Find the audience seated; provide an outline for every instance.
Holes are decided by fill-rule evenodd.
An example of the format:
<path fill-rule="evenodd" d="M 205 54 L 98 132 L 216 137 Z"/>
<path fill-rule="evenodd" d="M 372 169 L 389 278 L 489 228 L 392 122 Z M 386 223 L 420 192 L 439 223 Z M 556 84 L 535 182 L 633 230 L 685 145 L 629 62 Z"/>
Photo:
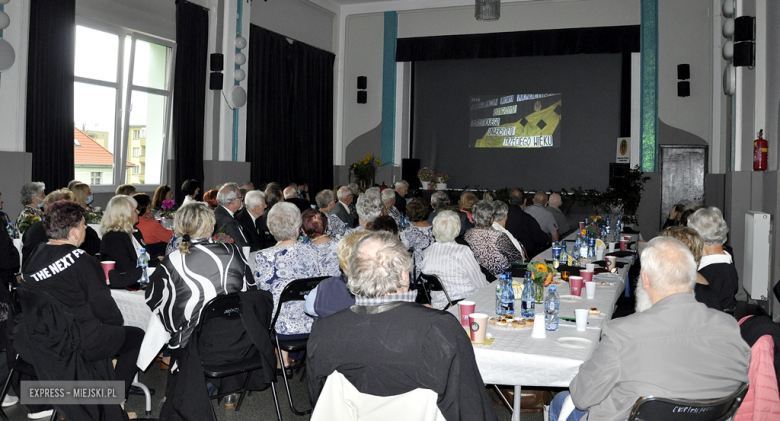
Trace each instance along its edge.
<path fill-rule="evenodd" d="M 32 182 L 24 185 L 21 190 L 21 202 L 24 206 L 16 220 L 17 227 L 21 226 L 22 221 L 30 217 L 36 217 L 39 219 L 43 219 L 44 214 L 42 209 L 45 197 L 44 192 L 45 188 L 45 184 L 41 182 Z"/>
<path fill-rule="evenodd" d="M 369 224 L 381 215 L 384 208 L 381 201 L 379 189 L 377 188 L 369 188 L 358 197 L 356 205 L 358 216 L 358 223 L 355 228 L 347 230 L 347 232 L 357 231 L 367 229 Z"/>
<path fill-rule="evenodd" d="M 407 214 L 406 205 L 407 205 L 406 196 L 408 192 L 409 186 L 408 182 L 404 180 L 400 180 L 394 184 L 394 192 L 395 200 L 394 205 L 400 214 Z"/>
<path fill-rule="evenodd" d="M 241 196 L 237 183 L 227 183 L 218 191 L 217 198 L 219 205 L 214 211 L 216 222 L 213 232 L 215 235 L 221 233 L 227 234 L 235 243 L 240 249 L 248 245 L 247 240 L 239 223 L 235 218 L 235 214 L 241 207 L 243 203 L 243 196 Z"/>
<path fill-rule="evenodd" d="M 156 190 L 154 194 L 152 199 L 151 206 L 154 211 L 158 211 L 162 210 L 162 206 L 164 201 L 170 201 L 174 200 L 173 193 L 169 185 L 160 185 Z"/>
<path fill-rule="evenodd" d="M 534 196 L 532 205 L 525 208 L 525 212 L 533 217 L 538 223 L 541 228 L 551 239 L 554 242 L 559 240 L 558 226 L 552 214 L 545 209 L 548 199 L 547 193 L 539 190 Z"/>
<path fill-rule="evenodd" d="M 454 211 L 444 210 L 439 213 L 433 222 L 432 234 L 437 240 L 425 250 L 422 256 L 422 262 L 419 268 L 425 274 L 437 275 L 446 289 L 452 301 L 456 301 L 466 298 L 481 288 L 488 285 L 486 278 L 472 252 L 468 246 L 459 244 L 454 241 L 460 230 L 460 218 Z M 431 298 L 433 308 L 443 309 L 448 303 L 444 292 L 433 291 Z"/>
<path fill-rule="evenodd" d="M 471 225 L 475 223 L 473 218 L 472 211 L 473 205 L 479 201 L 477 197 L 473 192 L 466 191 L 461 194 L 460 199 L 458 203 L 459 210 L 466 215 L 467 219 Z"/>
<path fill-rule="evenodd" d="M 671 226 L 661 231 L 658 236 L 671 237 L 680 241 L 688 247 L 694 257 L 697 268 L 700 263 L 703 251 L 704 243 L 701 237 L 694 229 L 688 227 L 678 226 Z M 706 305 L 710 308 L 723 311 L 723 308 L 720 299 L 704 277 L 699 272 L 697 274 L 696 284 L 694 288 L 694 293 L 696 300 Z"/>
<path fill-rule="evenodd" d="M 307 210 L 311 209 L 311 205 L 308 200 L 303 199 L 299 198 L 299 193 L 297 189 L 297 184 L 293 183 L 284 189 L 283 193 L 285 201 L 292 203 L 297 206 L 302 213 Z"/>
<path fill-rule="evenodd" d="M 337 194 L 338 201 L 332 211 L 344 224 L 350 228 L 355 227 L 356 222 L 350 213 L 350 206 L 354 200 L 354 196 L 351 189 L 346 186 L 344 186 L 338 189 Z"/>
<path fill-rule="evenodd" d="M 750 361 L 750 349 L 740 335 L 739 327 L 731 316 L 708 308 L 694 299 L 692 293 L 696 278 L 696 266 L 693 256 L 685 245 L 673 238 L 659 237 L 650 241 L 641 256 L 642 263 L 641 280 L 636 287 L 637 313 L 605 323 L 601 335 L 601 341 L 589 360 L 584 362 L 570 385 L 571 397 L 576 409 L 567 420 L 577 420 L 587 413 L 589 419 L 626 420 L 632 407 L 639 397 L 650 396 L 680 399 L 707 399 L 724 397 L 734 392 L 742 383 L 746 382 Z M 568 393 L 560 393 L 553 400 L 550 411 L 550 421 L 557 421 L 561 406 Z"/>
<path fill-rule="evenodd" d="M 384 231 L 392 233 L 394 235 L 398 235 L 399 231 L 398 227 L 394 219 L 388 215 L 381 215 L 373 221 L 367 225 L 367 230 L 372 231 Z M 363 230 L 351 230 L 351 232 L 359 232 Z"/>
<path fill-rule="evenodd" d="M 181 190 L 183 195 L 185 195 L 182 205 L 186 204 L 192 201 L 196 201 L 196 197 L 197 197 L 200 191 L 200 183 L 195 179 L 187 179 L 182 185 Z"/>
<path fill-rule="evenodd" d="M 345 233 L 345 223 L 335 212 L 336 204 L 332 190 L 321 190 L 315 197 L 315 200 L 319 211 L 326 215 L 328 222 L 328 228 L 325 234 L 330 237 L 341 236 Z"/>
<path fill-rule="evenodd" d="M 134 227 L 138 222 L 137 202 L 131 196 L 119 195 L 112 198 L 109 202 L 100 225 L 102 236 L 100 251 L 101 261 L 115 261 L 115 268 L 109 271 L 109 287 L 114 288 L 122 288 L 129 287 L 138 288 L 138 282 L 142 276 L 142 268 L 136 266 L 142 249 L 146 247 L 142 234 Z"/>
<path fill-rule="evenodd" d="M 408 248 L 414 248 L 413 260 L 415 270 L 414 274 L 415 279 L 420 275 L 420 269 L 423 259 L 423 253 L 434 241 L 432 233 L 433 226 L 426 220 L 429 208 L 422 198 L 416 198 L 407 205 L 407 214 L 412 224 L 402 231 L 400 237 L 401 241 Z"/>
<path fill-rule="evenodd" d="M 350 258 L 348 287 L 355 296 L 355 305 L 316 322 L 308 342 L 307 376 L 311 401 L 316 405 L 328 376 L 335 371 L 339 372 L 361 393 L 382 396 L 399 395 L 419 388 L 432 390 L 439 395 L 437 406 L 444 418 L 450 420 L 497 420 L 475 360 L 473 347 L 456 318 L 449 314 L 413 303 L 417 293 L 409 291 L 411 259 L 401 241 L 390 233 L 372 232 L 358 241 Z"/>
<path fill-rule="evenodd" d="M 403 226 L 402 221 L 402 217 L 400 212 L 394 205 L 396 201 L 396 193 L 394 189 L 387 188 L 382 190 L 380 194 L 381 200 L 387 212 L 387 215 L 393 218 L 396 223 L 396 225 L 400 227 Z"/>
<path fill-rule="evenodd" d="M 158 262 L 158 257 L 164 256 L 165 249 L 167 244 L 171 239 L 174 232 L 163 227 L 154 217 L 151 210 L 151 199 L 146 193 L 136 193 L 133 197 L 136 201 L 139 214 L 138 222 L 136 228 L 140 231 L 147 246 L 147 251 L 150 256 L 150 264 Z"/>
<path fill-rule="evenodd" d="M 78 248 L 85 238 L 86 226 L 83 216 L 86 210 L 74 201 L 62 200 L 51 204 L 46 211 L 44 226 L 49 241 L 32 256 L 25 269 L 20 286 L 26 344 L 16 347 L 33 351 L 23 357 L 35 366 L 40 380 L 105 380 L 114 379 L 123 381 L 127 392 L 137 371 L 136 361 L 144 333 L 140 328 L 123 326 L 123 318 L 105 283 L 103 271 L 98 261 Z M 89 408 L 82 405 L 65 405 L 57 408 L 69 419 L 87 419 L 85 412 L 95 416 L 100 410 L 118 414 L 119 407 Z M 62 269 L 58 271 L 47 270 L 53 264 Z M 111 358 L 117 358 L 115 370 L 111 365 Z M 30 290 L 35 298 L 25 295 Z"/>
<path fill-rule="evenodd" d="M 493 206 L 493 221 L 492 228 L 505 234 L 510 240 L 517 250 L 521 251 L 522 257 L 522 261 L 528 261 L 528 256 L 522 244 L 506 229 L 507 215 L 510 207 L 504 202 L 496 200 L 491 202 Z"/>
<path fill-rule="evenodd" d="M 123 184 L 119 186 L 118 186 L 115 192 L 115 195 L 122 195 L 131 196 L 135 194 L 136 192 L 136 187 L 131 184 Z"/>
<path fill-rule="evenodd" d="M 317 210 L 313 209 L 309 209 L 301 214 L 302 220 L 301 230 L 303 235 L 309 239 L 311 245 L 315 250 L 317 254 L 317 264 L 324 273 L 328 276 L 336 276 L 340 274 L 338 262 L 337 249 L 338 241 L 324 234 L 327 230 L 328 221 L 324 214 Z"/>
<path fill-rule="evenodd" d="M 697 231 L 704 241 L 704 246 L 701 261 L 698 267 L 699 273 L 706 279 L 714 293 L 720 301 L 722 310 L 733 310 L 736 306 L 736 295 L 738 291 L 738 275 L 731 255 L 723 249 L 723 245 L 727 240 L 729 229 L 718 208 L 712 207 L 699 209 L 687 221 L 688 226 Z"/>
<path fill-rule="evenodd" d="M 77 183 L 70 188 L 73 193 L 75 201 L 85 208 L 87 212 L 95 212 L 96 210 L 92 205 L 94 198 L 93 193 L 91 190 L 90 186 L 84 183 Z"/>
<path fill-rule="evenodd" d="M 567 218 L 560 208 L 562 204 L 562 200 L 560 194 L 556 193 L 552 193 L 549 197 L 549 201 L 547 207 L 544 209 L 552 214 L 557 225 L 558 229 L 559 238 L 563 239 L 565 235 L 571 230 Z"/>
<path fill-rule="evenodd" d="M 251 251 L 255 251 L 266 248 L 265 236 L 261 231 L 261 225 L 262 217 L 265 213 L 266 206 L 263 192 L 256 190 L 252 190 L 247 192 L 244 198 L 245 207 L 235 213 L 235 218 L 239 223 L 246 238 Z"/>
<path fill-rule="evenodd" d="M 428 216 L 427 221 L 432 224 L 434 219 L 440 211 L 444 210 L 448 207 L 450 203 L 449 196 L 443 191 L 435 191 L 431 196 L 430 203 L 433 210 Z"/>
<path fill-rule="evenodd" d="M 348 269 L 349 259 L 355 244 L 362 237 L 369 234 L 369 230 L 364 230 L 351 233 L 346 235 L 339 241 L 337 249 L 339 266 L 342 273 L 324 280 L 310 292 L 305 301 L 305 309 L 307 314 L 317 318 L 322 318 L 338 312 L 353 305 L 355 301 L 354 297 L 347 287 L 347 283 L 349 274 Z"/>
<path fill-rule="evenodd" d="M 357 211 L 356 204 L 358 195 L 360 194 L 360 190 L 359 186 L 355 183 L 350 183 L 346 186 L 351 190 L 354 200 L 352 200 L 349 206 L 350 216 L 351 216 L 355 226 L 357 225 L 359 218 Z"/>
<path fill-rule="evenodd" d="M 207 203 L 212 211 L 214 211 L 218 205 L 216 198 L 218 192 L 216 189 L 212 189 L 203 194 L 203 202 Z"/>
<path fill-rule="evenodd" d="M 525 199 L 521 190 L 516 188 L 510 192 L 509 207 L 505 228 L 524 246 L 529 259 L 535 257 L 544 250 L 549 242 L 549 236 L 544 233 L 536 220 L 522 209 L 525 204 Z"/>
<path fill-rule="evenodd" d="M 522 259 L 522 252 L 516 249 L 507 235 L 492 228 L 493 218 L 493 207 L 490 202 L 483 200 L 474 204 L 472 212 L 474 219 L 475 227 L 467 231 L 464 237 L 479 264 L 488 270 L 493 276 L 498 276 L 506 271 L 512 263 Z"/>

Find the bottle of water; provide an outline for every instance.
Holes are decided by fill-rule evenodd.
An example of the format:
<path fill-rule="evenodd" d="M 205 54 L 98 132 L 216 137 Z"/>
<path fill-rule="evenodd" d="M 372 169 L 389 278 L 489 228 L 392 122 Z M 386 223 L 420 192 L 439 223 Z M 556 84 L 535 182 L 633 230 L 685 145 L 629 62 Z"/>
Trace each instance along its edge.
<path fill-rule="evenodd" d="M 580 250 L 580 238 L 578 234 L 577 237 L 573 246 L 572 255 L 572 266 L 580 266 L 580 257 L 581 259 Z"/>
<path fill-rule="evenodd" d="M 587 257 L 590 258 L 595 258 L 595 239 L 591 237 L 591 238 L 588 239 L 588 252 Z"/>
<path fill-rule="evenodd" d="M 570 264 L 567 249 L 567 245 L 565 240 L 561 240 L 561 251 L 560 260 L 563 264 L 568 265 Z"/>
<path fill-rule="evenodd" d="M 534 318 L 535 300 L 534 287 L 532 275 L 532 271 L 526 271 L 526 275 L 524 281 L 524 287 L 521 299 L 522 301 L 521 306 L 521 316 L 525 318 Z"/>
<path fill-rule="evenodd" d="M 580 257 L 581 259 L 580 266 L 584 266 L 584 262 L 589 256 L 588 250 L 589 246 L 588 245 L 589 241 L 587 237 L 583 237 L 583 238 L 580 244 Z"/>
<path fill-rule="evenodd" d="M 560 246 L 558 241 L 555 241 L 552 247 L 553 264 L 553 268 L 556 269 L 559 267 L 561 258 L 561 246 Z"/>
<path fill-rule="evenodd" d="M 509 316 L 514 316 L 514 303 L 515 299 L 514 292 L 512 285 L 512 278 L 504 275 L 504 279 L 503 280 L 505 284 L 501 296 L 501 307 L 502 315 Z"/>
<path fill-rule="evenodd" d="M 142 275 L 138 282 L 142 284 L 149 282 L 147 271 L 148 266 L 150 257 L 145 248 L 141 248 L 141 253 L 137 261 L 137 267 L 142 267 Z"/>
<path fill-rule="evenodd" d="M 497 316 L 503 316 L 502 309 L 502 298 L 503 290 L 505 286 L 505 280 L 506 276 L 503 274 L 499 275 L 499 279 L 496 283 L 496 299 L 495 312 Z"/>
<path fill-rule="evenodd" d="M 548 294 L 545 300 L 545 326 L 547 331 L 557 331 L 559 324 L 559 310 L 560 306 L 559 297 L 557 293 L 557 287 L 554 285 L 550 285 Z"/>
<path fill-rule="evenodd" d="M 615 226 L 613 242 L 619 243 L 620 239 L 620 235 L 622 231 L 622 222 L 621 220 L 622 216 L 618 214 L 617 220 Z"/>

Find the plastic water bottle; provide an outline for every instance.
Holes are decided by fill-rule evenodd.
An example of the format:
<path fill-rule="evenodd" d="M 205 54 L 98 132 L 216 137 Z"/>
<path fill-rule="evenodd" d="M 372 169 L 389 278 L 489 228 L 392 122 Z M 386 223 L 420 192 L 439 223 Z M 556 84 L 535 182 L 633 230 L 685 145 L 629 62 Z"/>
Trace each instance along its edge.
<path fill-rule="evenodd" d="M 553 268 L 556 269 L 559 267 L 561 259 L 561 246 L 560 246 L 558 241 L 555 241 L 552 247 L 553 264 Z"/>
<path fill-rule="evenodd" d="M 589 238 L 588 241 L 588 250 L 587 257 L 590 258 L 595 258 L 595 238 Z"/>
<path fill-rule="evenodd" d="M 581 259 L 580 250 L 580 239 L 579 235 L 578 235 L 573 246 L 572 255 L 572 260 L 571 265 L 574 266 L 580 266 L 580 257 Z"/>
<path fill-rule="evenodd" d="M 495 311 L 497 316 L 503 316 L 502 309 L 502 299 L 503 289 L 505 285 L 505 275 L 501 274 L 497 283 L 496 284 L 496 296 Z"/>
<path fill-rule="evenodd" d="M 580 266 L 584 266 L 584 262 L 589 256 L 588 247 L 588 241 L 587 237 L 583 237 L 580 243 L 580 257 L 581 259 Z"/>
<path fill-rule="evenodd" d="M 559 324 L 559 312 L 560 304 L 556 285 L 550 285 L 548 294 L 545 300 L 545 326 L 547 331 L 557 331 Z"/>
<path fill-rule="evenodd" d="M 524 281 L 524 287 L 521 299 L 522 301 L 521 316 L 525 318 L 534 318 L 535 303 L 534 305 L 535 300 L 534 287 L 531 271 L 526 271 L 526 275 Z"/>
<path fill-rule="evenodd" d="M 561 240 L 561 249 L 560 262 L 561 262 L 566 265 L 570 265 L 569 260 L 567 249 L 567 245 L 565 240 Z"/>
<path fill-rule="evenodd" d="M 10 238 L 13 239 L 15 238 L 15 231 L 13 225 L 13 223 L 9 222 L 6 228 L 7 228 L 7 232 Z"/>
<path fill-rule="evenodd" d="M 501 307 L 502 315 L 509 316 L 514 316 L 514 304 L 515 298 L 514 291 L 512 285 L 512 280 L 511 276 L 507 277 L 506 275 L 503 275 L 503 281 L 505 284 L 501 296 Z"/>
<path fill-rule="evenodd" d="M 613 242 L 619 243 L 620 239 L 620 235 L 622 231 L 622 216 L 618 214 L 617 220 L 615 226 Z"/>
<path fill-rule="evenodd" d="M 141 253 L 137 261 L 137 267 L 142 267 L 142 275 L 138 282 L 141 283 L 148 283 L 149 281 L 147 270 L 149 262 L 150 257 L 145 248 L 141 248 Z"/>

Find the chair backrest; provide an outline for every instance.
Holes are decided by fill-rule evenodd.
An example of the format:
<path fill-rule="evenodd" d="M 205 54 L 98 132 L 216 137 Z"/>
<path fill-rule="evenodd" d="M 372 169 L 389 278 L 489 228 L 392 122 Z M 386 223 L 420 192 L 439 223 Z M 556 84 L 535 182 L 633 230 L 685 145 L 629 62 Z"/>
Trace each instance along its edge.
<path fill-rule="evenodd" d="M 639 398 L 634 405 L 629 417 L 629 421 L 650 421 L 654 420 L 673 421 L 679 420 L 708 421 L 722 421 L 731 418 L 737 411 L 748 390 L 748 383 L 743 383 L 735 392 L 728 396 L 721 398 L 703 400 L 673 399 L 650 397 Z"/>
<path fill-rule="evenodd" d="M 295 280 L 291 282 L 285 287 L 280 295 L 279 301 L 272 321 L 270 325 L 272 332 L 276 321 L 279 316 L 283 303 L 294 301 L 303 301 L 308 294 L 323 280 L 329 278 L 328 276 L 321 276 L 319 277 L 315 277 Z"/>
<path fill-rule="evenodd" d="M 444 308 L 445 310 L 451 306 L 452 306 L 452 302 L 446 289 L 438 276 L 431 274 L 427 274 L 421 273 L 418 279 L 418 281 L 422 286 L 426 295 L 430 303 L 430 292 L 436 291 L 444 293 L 448 303 L 447 307 Z"/>
<path fill-rule="evenodd" d="M 203 326 L 209 321 L 215 319 L 223 319 L 240 320 L 241 316 L 241 301 L 238 293 L 231 293 L 229 294 L 217 296 L 206 304 L 201 312 L 200 318 L 197 329 L 199 333 L 199 337 Z"/>

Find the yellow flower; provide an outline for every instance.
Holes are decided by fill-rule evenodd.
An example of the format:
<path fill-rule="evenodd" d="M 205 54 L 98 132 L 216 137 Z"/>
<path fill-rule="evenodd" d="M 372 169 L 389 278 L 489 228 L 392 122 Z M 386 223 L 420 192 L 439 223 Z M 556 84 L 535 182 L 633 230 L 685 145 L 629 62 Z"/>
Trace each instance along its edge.
<path fill-rule="evenodd" d="M 586 229 L 582 229 L 581 231 L 581 235 L 584 235 L 582 236 L 586 235 Z"/>
<path fill-rule="evenodd" d="M 381 161 L 378 157 L 376 160 L 376 163 L 381 165 Z"/>
<path fill-rule="evenodd" d="M 367 154 L 366 156 L 366 160 L 371 160 L 372 158 L 371 154 Z"/>
<path fill-rule="evenodd" d="M 536 266 L 536 270 L 539 272 L 545 272 L 547 271 L 547 267 L 546 265 L 538 264 Z"/>

